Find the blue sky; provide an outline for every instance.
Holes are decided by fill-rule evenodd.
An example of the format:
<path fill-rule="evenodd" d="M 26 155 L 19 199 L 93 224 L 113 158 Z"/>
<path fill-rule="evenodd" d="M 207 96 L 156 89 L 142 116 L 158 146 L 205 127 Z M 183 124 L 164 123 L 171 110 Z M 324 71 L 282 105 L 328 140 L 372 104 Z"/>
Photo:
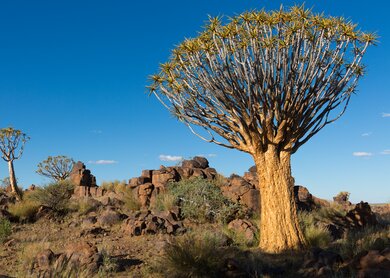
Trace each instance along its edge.
<path fill-rule="evenodd" d="M 19 183 L 26 187 L 33 183 L 42 185 L 49 181 L 35 174 L 37 164 L 50 155 L 67 155 L 86 163 L 96 176 L 98 181 L 130 178 L 139 175 L 142 169 L 154 169 L 162 165 L 175 165 L 176 161 L 161 161 L 161 158 L 172 159 L 177 156 L 186 158 L 202 154 L 207 156 L 212 166 L 225 175 L 233 173 L 243 174 L 253 163 L 250 155 L 204 142 L 192 135 L 188 129 L 172 117 L 154 97 L 148 97 L 145 87 L 148 83 L 147 77 L 157 71 L 159 63 L 166 62 L 172 49 L 186 37 L 194 37 L 210 15 L 234 15 L 249 9 L 278 9 L 281 3 L 288 6 L 301 1 L 249 0 L 207 1 L 203 0 L 129 1 L 69 0 L 65 1 L 1 1 L 0 24 L 0 127 L 12 126 L 27 133 L 31 138 L 21 159 L 14 163 Z M 388 2 L 383 0 L 362 1 L 328 0 L 324 1 L 305 1 L 307 6 L 327 15 L 344 16 L 359 24 L 362 29 L 377 32 L 380 37 L 379 45 L 369 49 L 364 62 L 367 66 L 367 75 L 362 79 L 346 113 L 339 121 L 326 127 L 293 156 L 293 174 L 297 183 L 307 186 L 312 193 L 322 198 L 330 198 L 342 190 L 351 192 L 351 201 L 390 202 L 390 80 L 389 76 L 390 52 L 390 25 L 388 21 Z M 8 175 L 7 165 L 4 161 L 0 166 L 0 179 Z"/>

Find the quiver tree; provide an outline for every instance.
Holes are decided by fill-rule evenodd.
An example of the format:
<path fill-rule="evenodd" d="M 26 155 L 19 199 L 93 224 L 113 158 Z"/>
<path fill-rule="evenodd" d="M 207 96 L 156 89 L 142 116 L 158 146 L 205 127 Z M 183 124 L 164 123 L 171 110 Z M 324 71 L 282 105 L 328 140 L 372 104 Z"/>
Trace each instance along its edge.
<path fill-rule="evenodd" d="M 62 181 L 68 178 L 69 177 L 73 167 L 74 163 L 75 163 L 73 159 L 66 156 L 50 156 L 45 160 L 43 161 L 38 164 L 38 168 L 36 172 L 40 175 L 50 178 L 57 181 Z"/>
<path fill-rule="evenodd" d="M 8 163 L 9 171 L 9 180 L 12 192 L 15 193 L 18 199 L 21 199 L 21 193 L 18 188 L 15 173 L 13 162 L 14 160 L 18 159 L 22 156 L 25 144 L 29 139 L 29 138 L 26 134 L 19 130 L 13 129 L 12 127 L 0 129 L 0 149 L 2 156 L 3 160 L 4 160 Z"/>
<path fill-rule="evenodd" d="M 151 77 L 150 90 L 178 119 L 188 125 L 193 133 L 208 141 L 230 148 L 234 148 L 252 155 L 257 167 L 261 197 L 260 247 L 266 252 L 277 252 L 301 247 L 306 243 L 299 227 L 293 193 L 294 181 L 291 174 L 290 156 L 325 126 L 339 118 L 344 112 L 360 77 L 363 73 L 362 58 L 368 46 L 375 41 L 374 35 L 363 33 L 357 30 L 355 25 L 341 18 L 325 17 L 298 6 L 286 11 L 282 9 L 274 12 L 257 11 L 244 13 L 231 19 L 224 25 L 221 18 L 212 18 L 203 32 L 193 39 L 187 39 L 174 50 L 169 61 L 160 66 L 160 73 Z M 207 133 L 201 132 L 193 126 L 203 127 Z"/>

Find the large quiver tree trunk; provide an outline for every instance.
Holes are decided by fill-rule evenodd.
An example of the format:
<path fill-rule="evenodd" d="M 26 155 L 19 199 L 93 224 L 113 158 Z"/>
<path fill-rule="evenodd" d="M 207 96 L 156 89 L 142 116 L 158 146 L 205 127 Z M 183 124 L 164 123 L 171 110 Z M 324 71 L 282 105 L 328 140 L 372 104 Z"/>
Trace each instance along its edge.
<path fill-rule="evenodd" d="M 259 246 L 263 251 L 272 253 L 298 249 L 302 248 L 305 244 L 305 240 L 300 228 L 298 219 L 296 206 L 294 198 L 294 180 L 291 175 L 290 154 L 286 152 L 279 152 L 273 147 L 269 147 L 265 153 L 261 153 L 254 156 L 255 161 L 259 178 L 259 187 L 261 194 L 260 206 L 261 210 L 260 231 L 260 242 Z"/>

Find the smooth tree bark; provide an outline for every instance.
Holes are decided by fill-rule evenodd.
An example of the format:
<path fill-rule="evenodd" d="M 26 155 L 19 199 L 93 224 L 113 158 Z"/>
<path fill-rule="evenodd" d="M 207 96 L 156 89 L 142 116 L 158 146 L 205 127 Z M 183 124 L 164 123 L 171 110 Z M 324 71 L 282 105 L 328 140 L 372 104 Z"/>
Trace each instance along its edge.
<path fill-rule="evenodd" d="M 18 159 L 22 156 L 25 144 L 29 139 L 29 138 L 26 134 L 19 130 L 14 129 L 10 127 L 6 128 L 0 129 L 0 149 L 2 156 L 3 160 L 8 163 L 9 173 L 9 179 L 12 192 L 16 195 L 19 200 L 21 200 L 22 196 L 17 185 L 17 182 L 14 167 L 14 163 L 13 165 L 14 160 Z"/>
<path fill-rule="evenodd" d="M 244 13 L 231 19 L 224 24 L 222 18 L 212 18 L 203 32 L 193 39 L 187 39 L 173 51 L 171 59 L 160 67 L 160 72 L 151 78 L 150 90 L 172 114 L 189 127 L 192 132 L 204 140 L 229 148 L 234 148 L 250 154 L 254 159 L 259 178 L 259 188 L 261 196 L 260 249 L 271 253 L 300 248 L 306 244 L 299 226 L 293 192 L 294 182 L 291 172 L 291 155 L 325 126 L 337 120 L 344 112 L 363 72 L 361 61 L 368 46 L 374 43 L 375 35 L 358 31 L 355 25 L 341 18 L 325 17 L 321 14 L 314 14 L 303 7 L 295 7 L 288 10 L 281 9 L 273 12 L 257 11 Z"/>

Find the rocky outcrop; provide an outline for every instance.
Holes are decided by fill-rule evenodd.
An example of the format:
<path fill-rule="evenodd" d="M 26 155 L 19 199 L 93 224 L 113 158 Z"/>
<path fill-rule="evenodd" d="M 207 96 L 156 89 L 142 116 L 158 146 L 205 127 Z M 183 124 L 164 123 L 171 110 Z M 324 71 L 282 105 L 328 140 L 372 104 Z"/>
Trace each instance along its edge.
<path fill-rule="evenodd" d="M 178 181 L 194 177 L 199 177 L 212 180 L 217 176 L 217 172 L 214 168 L 210 168 L 208 160 L 202 157 L 195 157 L 190 160 L 184 160 L 180 166 L 168 167 L 162 166 L 157 170 L 143 170 L 141 176 L 132 178 L 128 181 L 128 186 L 133 189 L 134 195 L 139 201 L 143 209 L 147 209 L 154 206 L 156 197 L 160 193 L 165 191 L 169 183 Z"/>
<path fill-rule="evenodd" d="M 80 162 L 75 163 L 71 172 L 70 177 L 71 181 L 75 186 L 74 193 L 73 197 L 99 197 L 103 196 L 104 192 L 101 188 L 97 186 L 95 176 L 91 174 L 90 170 L 86 168 L 85 164 L 79 161 Z"/>
<path fill-rule="evenodd" d="M 232 175 L 228 180 L 227 184 L 221 187 L 224 196 L 247 207 L 252 213 L 259 213 L 260 195 L 260 191 L 254 187 L 256 186 L 252 184 L 247 180 L 240 176 L 236 175 Z"/>

